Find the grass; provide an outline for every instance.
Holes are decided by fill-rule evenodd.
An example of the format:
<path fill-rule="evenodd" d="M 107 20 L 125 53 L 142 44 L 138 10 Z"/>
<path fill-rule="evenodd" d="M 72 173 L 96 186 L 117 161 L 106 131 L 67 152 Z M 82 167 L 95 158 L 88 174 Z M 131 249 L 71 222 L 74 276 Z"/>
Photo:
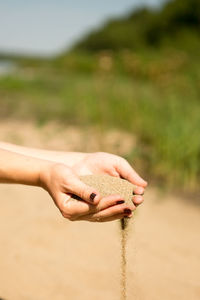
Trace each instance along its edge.
<path fill-rule="evenodd" d="M 188 187 L 192 190 L 197 189 L 200 176 L 200 105 L 199 101 L 200 93 L 200 71 L 198 58 L 194 60 L 188 53 L 172 50 L 165 51 L 156 56 L 153 52 L 130 53 L 126 51 L 115 56 L 103 53 L 90 59 L 86 56 L 74 56 L 72 65 L 68 64 L 65 57 L 66 69 L 62 67 L 62 59 L 48 65 L 23 69 L 19 74 L 0 78 L 0 119 L 9 118 L 32 119 L 40 124 L 53 120 L 58 120 L 64 124 L 73 124 L 81 126 L 100 126 L 102 130 L 117 128 L 127 130 L 137 137 L 139 145 L 126 155 L 131 161 L 142 165 L 147 173 L 162 182 L 175 186 Z M 106 56 L 109 60 L 109 68 L 104 68 L 99 61 Z M 92 67 L 88 66 L 92 60 Z M 81 60 L 79 71 L 77 69 Z"/>

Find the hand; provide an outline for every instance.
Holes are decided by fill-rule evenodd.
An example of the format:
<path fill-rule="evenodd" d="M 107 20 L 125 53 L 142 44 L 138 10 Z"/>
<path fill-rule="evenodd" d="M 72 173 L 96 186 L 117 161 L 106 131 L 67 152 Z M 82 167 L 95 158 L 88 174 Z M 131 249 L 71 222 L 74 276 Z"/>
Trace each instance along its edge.
<path fill-rule="evenodd" d="M 133 184 L 138 186 L 134 189 L 133 203 L 137 206 L 143 202 L 143 197 L 144 189 L 147 185 L 147 182 L 145 181 L 139 176 L 125 159 L 119 156 L 107 153 L 101 152 L 93 153 L 87 155 L 81 160 L 76 164 L 73 167 L 74 172 L 79 176 L 81 175 L 98 174 L 107 174 L 112 176 L 119 177 L 126 179 Z"/>
<path fill-rule="evenodd" d="M 112 195 L 107 197 L 101 198 L 99 192 L 83 183 L 78 177 L 73 169 L 63 164 L 49 163 L 41 170 L 40 178 L 41 186 L 48 191 L 52 198 L 64 217 L 72 221 L 79 220 L 97 221 L 100 222 L 110 221 L 123 218 L 124 217 L 131 217 L 132 213 L 136 206 L 132 205 L 127 205 L 119 195 Z M 78 200 L 70 199 L 71 194 L 75 194 L 83 200 Z"/>

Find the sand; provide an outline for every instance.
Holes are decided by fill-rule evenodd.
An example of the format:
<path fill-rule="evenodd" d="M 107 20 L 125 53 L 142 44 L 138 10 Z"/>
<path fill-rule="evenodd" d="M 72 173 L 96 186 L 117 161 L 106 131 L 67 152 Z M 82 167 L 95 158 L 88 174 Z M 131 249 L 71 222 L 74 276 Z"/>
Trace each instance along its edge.
<path fill-rule="evenodd" d="M 127 254 L 126 256 L 127 248 L 127 223 L 125 228 L 123 225 L 124 225 L 124 219 L 122 219 L 120 223 L 121 231 L 121 300 L 126 300 L 127 298 Z"/>
<path fill-rule="evenodd" d="M 132 199 L 134 191 L 134 185 L 126 180 L 120 178 L 114 177 L 107 175 L 89 175 L 85 176 L 80 176 L 81 180 L 88 185 L 93 187 L 98 190 L 103 197 L 108 196 L 112 194 L 119 194 L 124 199 L 126 203 L 132 203 Z M 127 236 L 128 218 L 124 218 L 120 220 L 119 219 L 121 231 L 121 258 L 119 257 L 121 260 L 121 300 L 127 300 L 127 259 L 126 254 L 127 240 Z M 77 197 L 74 198 L 77 199 Z"/>
<path fill-rule="evenodd" d="M 80 178 L 83 182 L 92 187 L 93 187 L 99 191 L 102 197 L 108 196 L 113 194 L 117 194 L 121 196 L 127 204 L 128 204 L 132 203 L 132 199 L 134 192 L 134 188 L 135 186 L 128 181 L 120 178 L 107 175 L 103 175 L 97 174 L 99 175 L 94 174 L 96 175 L 92 175 L 80 176 Z M 121 229 L 125 229 L 128 223 L 128 218 L 125 218 L 121 220 Z M 72 196 L 72 198 L 76 199 L 79 197 L 75 196 Z"/>
<path fill-rule="evenodd" d="M 129 182 L 126 180 L 120 178 L 107 175 L 103 175 L 97 174 L 99 175 L 92 175 L 80 176 L 81 180 L 88 185 L 93 187 L 99 191 L 102 197 L 108 196 L 114 194 L 118 194 L 122 196 L 126 203 L 132 203 L 132 199 L 134 190 L 134 185 Z"/>
<path fill-rule="evenodd" d="M 62 218 L 49 195 L 39 188 L 15 185 L 1 185 L 0 188 L 0 298 L 8 300 L 67 300 L 86 300 L 90 299 L 101 300 L 120 300 L 120 279 L 119 275 L 121 246 L 119 239 L 119 225 L 115 222 L 104 223 L 70 222 Z M 185 199 L 166 191 L 161 192 L 150 185 L 145 194 L 144 204 L 137 208 L 133 221 L 130 221 L 128 228 L 129 234 L 127 249 L 128 266 L 127 299 L 134 300 L 189 300 L 200 300 L 200 241 L 199 237 L 200 219 L 200 206 L 195 204 L 191 196 Z M 29 126 L 23 122 L 18 124 L 10 122 L 0 124 L 0 139 L 27 145 L 58 149 L 85 151 L 89 152 L 102 150 L 103 149 L 93 142 L 106 139 L 97 139 L 95 134 L 90 134 L 87 139 L 82 134 L 82 129 L 62 131 L 53 126 L 48 125 L 44 128 Z M 127 143 L 127 137 L 123 134 L 115 140 L 123 140 L 123 145 Z M 116 153 L 117 145 L 106 150 Z M 48 127 L 49 134 L 44 130 Z M 125 148 L 124 154 L 130 149 Z"/>

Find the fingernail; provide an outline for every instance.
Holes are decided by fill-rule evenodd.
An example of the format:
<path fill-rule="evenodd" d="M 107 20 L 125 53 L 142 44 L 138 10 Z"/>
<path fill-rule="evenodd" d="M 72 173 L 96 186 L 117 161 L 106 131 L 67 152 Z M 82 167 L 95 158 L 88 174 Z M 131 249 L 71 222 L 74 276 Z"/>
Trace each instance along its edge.
<path fill-rule="evenodd" d="M 124 213 L 127 214 L 131 214 L 133 212 L 129 209 L 124 209 Z"/>
<path fill-rule="evenodd" d="M 117 204 L 122 204 L 126 202 L 124 200 L 120 200 L 115 203 Z"/>
<path fill-rule="evenodd" d="M 132 198 L 134 198 L 134 200 L 138 202 L 143 201 L 143 196 L 141 195 L 136 195 Z"/>
<path fill-rule="evenodd" d="M 90 199 L 93 203 L 95 196 L 96 198 L 96 194 L 95 193 L 91 193 L 90 198 Z"/>

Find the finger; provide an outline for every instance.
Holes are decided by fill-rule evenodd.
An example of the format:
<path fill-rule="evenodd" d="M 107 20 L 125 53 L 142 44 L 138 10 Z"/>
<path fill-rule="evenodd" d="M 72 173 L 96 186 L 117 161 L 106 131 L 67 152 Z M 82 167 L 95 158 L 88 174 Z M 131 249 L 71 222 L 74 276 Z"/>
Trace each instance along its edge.
<path fill-rule="evenodd" d="M 134 192 L 133 190 L 134 195 L 143 195 L 145 190 L 143 187 L 137 186 L 135 187 L 134 188 Z"/>
<path fill-rule="evenodd" d="M 133 195 L 133 202 L 135 205 L 139 205 L 140 204 L 144 201 L 143 196 L 139 195 L 135 195 L 134 197 Z"/>
<path fill-rule="evenodd" d="M 112 195 L 105 197 L 101 199 L 99 203 L 96 207 L 96 212 L 107 209 L 108 208 L 112 206 L 117 205 L 124 204 L 125 202 L 123 198 L 119 195 Z"/>
<path fill-rule="evenodd" d="M 106 217 L 98 220 L 92 220 L 90 221 L 97 222 L 107 222 L 123 219 L 125 217 L 130 218 L 133 216 L 131 215 L 128 216 L 124 214 L 117 214 L 115 215 L 110 217 Z"/>
<path fill-rule="evenodd" d="M 101 220 L 105 218 L 109 218 L 114 216 L 115 215 L 120 214 L 127 215 L 131 215 L 132 211 L 136 208 L 135 207 L 134 205 L 120 204 L 122 205 L 116 205 L 112 207 L 110 207 L 106 209 L 93 214 L 92 215 L 91 217 L 92 219 Z"/>
<path fill-rule="evenodd" d="M 125 202 L 124 201 L 120 195 L 112 195 L 105 197 L 100 200 L 99 204 L 95 206 L 88 203 L 87 202 L 75 199 L 71 199 L 72 195 L 62 194 L 62 200 L 60 196 L 60 205 L 61 209 L 65 214 L 66 215 L 70 215 L 74 217 L 75 218 L 88 214 L 95 213 L 99 211 L 110 207 L 116 205 L 122 204 Z"/>
<path fill-rule="evenodd" d="M 116 164 L 116 169 L 120 176 L 134 184 L 142 187 L 146 187 L 147 186 L 147 182 L 140 177 L 137 173 L 125 159 L 121 159 L 123 160 L 119 160 L 117 166 Z"/>
<path fill-rule="evenodd" d="M 89 186 L 84 183 L 76 176 L 70 176 L 72 177 L 68 180 L 68 184 L 67 188 L 68 192 L 69 192 L 79 197 L 83 200 L 91 204 L 96 205 L 99 201 L 101 197 L 98 191 L 92 187 Z"/>
<path fill-rule="evenodd" d="M 82 215 L 88 214 L 91 210 L 92 212 L 92 207 L 96 207 L 94 205 L 90 205 L 90 204 L 84 201 L 70 198 L 74 195 L 69 194 L 68 196 L 64 194 L 63 193 L 62 200 L 60 200 L 60 204 L 59 207 L 61 211 L 66 217 L 69 216 L 72 218 L 76 218 Z"/>

